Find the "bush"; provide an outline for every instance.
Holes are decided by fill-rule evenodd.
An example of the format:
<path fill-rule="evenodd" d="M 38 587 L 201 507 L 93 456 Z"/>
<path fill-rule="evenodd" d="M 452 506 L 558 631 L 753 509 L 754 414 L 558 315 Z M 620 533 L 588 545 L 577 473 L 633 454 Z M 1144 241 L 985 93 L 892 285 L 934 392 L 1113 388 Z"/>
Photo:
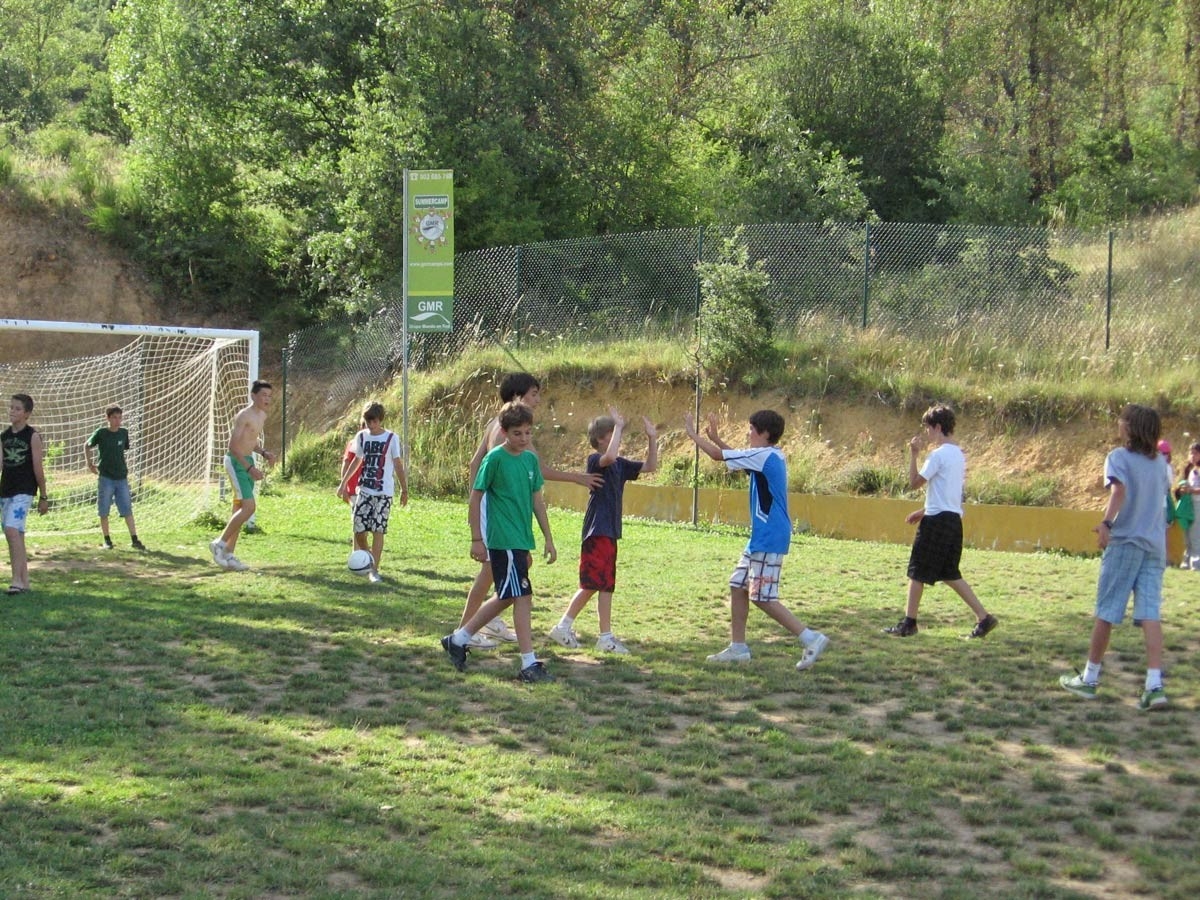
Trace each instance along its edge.
<path fill-rule="evenodd" d="M 763 270 L 763 261 L 749 264 L 749 250 L 742 242 L 740 229 L 724 245 L 717 262 L 700 262 L 696 267 L 701 289 L 698 357 L 708 382 L 729 384 L 750 379 L 772 358 L 772 318 L 767 295 L 771 277 Z"/>

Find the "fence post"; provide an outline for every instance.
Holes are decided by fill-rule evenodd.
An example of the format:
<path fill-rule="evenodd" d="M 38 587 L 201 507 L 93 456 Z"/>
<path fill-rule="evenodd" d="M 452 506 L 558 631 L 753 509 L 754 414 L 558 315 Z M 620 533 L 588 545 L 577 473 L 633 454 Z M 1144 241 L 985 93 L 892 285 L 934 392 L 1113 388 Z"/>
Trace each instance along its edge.
<path fill-rule="evenodd" d="M 1113 255 L 1114 233 L 1110 228 L 1108 235 L 1107 277 L 1106 292 L 1105 342 L 1105 351 L 1110 350 L 1112 304 L 1113 296 Z"/>
<path fill-rule="evenodd" d="M 863 287 L 862 318 L 861 326 L 864 331 L 867 327 L 868 321 L 869 288 L 870 280 L 871 258 L 871 246 L 870 221 L 864 223 L 864 264 Z"/>
<path fill-rule="evenodd" d="M 697 352 L 695 378 L 694 418 L 699 428 L 702 397 L 701 388 L 701 377 L 699 352 L 702 297 L 701 277 L 697 268 L 696 272 L 695 311 L 693 335 Z M 691 509 L 691 524 L 694 526 L 698 524 L 699 445 L 694 445 Z M 698 225 L 696 254 L 697 265 L 703 261 L 703 252 L 704 224 Z"/>
<path fill-rule="evenodd" d="M 280 464 L 280 472 L 286 477 L 286 458 L 288 434 L 287 429 L 288 369 L 288 347 L 282 348 L 282 408 Z"/>

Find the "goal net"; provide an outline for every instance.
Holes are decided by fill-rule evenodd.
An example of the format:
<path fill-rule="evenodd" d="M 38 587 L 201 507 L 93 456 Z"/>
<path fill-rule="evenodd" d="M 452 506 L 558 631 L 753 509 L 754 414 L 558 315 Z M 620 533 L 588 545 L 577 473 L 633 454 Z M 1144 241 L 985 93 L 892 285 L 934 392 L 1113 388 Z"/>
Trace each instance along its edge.
<path fill-rule="evenodd" d="M 225 489 L 223 460 L 234 416 L 248 402 L 250 384 L 257 376 L 258 332 L 159 327 L 0 320 L 0 330 L 13 330 L 26 346 L 68 344 L 67 334 L 92 334 L 94 339 L 82 343 L 114 343 L 117 348 L 93 355 L 0 364 L 0 389 L 5 405 L 13 394 L 25 393 L 35 400 L 30 422 L 42 435 L 51 508 L 47 516 L 30 515 L 29 533 L 80 531 L 98 528 L 96 476 L 87 471 L 85 444 L 95 429 L 106 425 L 105 410 L 114 405 L 123 409 L 123 423 L 131 438 L 126 456 L 134 513 L 140 535 L 186 523 L 217 504 Z M 115 504 L 110 512 L 110 530 L 118 545 L 127 534 Z"/>

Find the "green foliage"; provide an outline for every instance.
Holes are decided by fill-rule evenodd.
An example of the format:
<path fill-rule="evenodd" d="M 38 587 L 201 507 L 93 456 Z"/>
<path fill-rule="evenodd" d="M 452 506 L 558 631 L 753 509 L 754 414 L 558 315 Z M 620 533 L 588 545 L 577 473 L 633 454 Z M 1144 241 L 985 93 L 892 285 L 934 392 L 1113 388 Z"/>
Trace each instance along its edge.
<path fill-rule="evenodd" d="M 701 290 L 698 358 L 710 382 L 748 380 L 762 370 L 772 352 L 772 317 L 767 301 L 768 276 L 761 260 L 750 265 L 748 251 L 738 232 L 724 243 L 717 262 L 696 264 Z"/>

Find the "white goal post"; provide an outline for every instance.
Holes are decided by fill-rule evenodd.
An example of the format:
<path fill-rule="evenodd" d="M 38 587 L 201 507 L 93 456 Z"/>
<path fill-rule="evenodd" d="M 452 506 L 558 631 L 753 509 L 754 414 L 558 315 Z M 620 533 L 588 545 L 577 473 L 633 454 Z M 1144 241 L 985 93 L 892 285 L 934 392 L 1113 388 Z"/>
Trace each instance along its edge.
<path fill-rule="evenodd" d="M 15 361 L 16 354 L 0 356 L 0 390 L 5 402 L 15 393 L 29 394 L 35 402 L 30 422 L 41 433 L 46 450 L 45 466 L 51 502 L 49 515 L 29 517 L 29 533 L 97 529 L 96 477 L 87 470 L 84 446 L 90 435 L 105 423 L 105 409 L 114 405 L 123 408 L 123 425 L 131 436 L 127 459 L 134 514 L 140 534 L 152 533 L 156 522 L 167 528 L 187 523 L 213 504 L 225 486 L 223 461 L 234 415 L 248 403 L 250 385 L 258 378 L 259 338 L 258 331 L 180 327 L 0 319 L 0 332 L 20 332 L 29 345 L 50 345 L 36 354 L 44 358 Z M 99 343 L 111 349 L 91 355 L 64 355 L 54 359 L 54 341 L 64 342 L 66 335 L 85 335 L 77 344 Z M 129 538 L 115 506 L 111 509 L 110 530 L 118 546 Z"/>

